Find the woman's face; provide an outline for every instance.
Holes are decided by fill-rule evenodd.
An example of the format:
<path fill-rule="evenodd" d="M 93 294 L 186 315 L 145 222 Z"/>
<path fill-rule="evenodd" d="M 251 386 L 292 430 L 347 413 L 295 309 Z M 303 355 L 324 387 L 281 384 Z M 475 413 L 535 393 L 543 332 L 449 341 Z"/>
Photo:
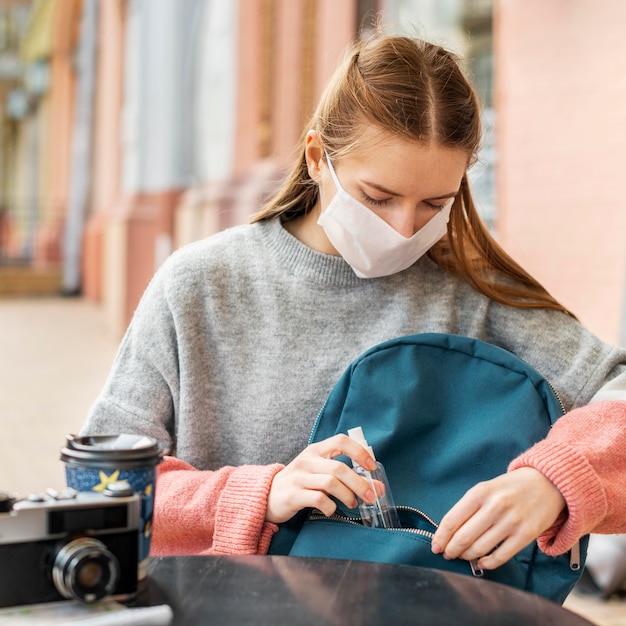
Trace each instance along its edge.
<path fill-rule="evenodd" d="M 341 185 L 351 196 L 375 213 L 405 237 L 410 238 L 459 193 L 460 185 L 469 163 L 469 155 L 464 150 L 440 146 L 435 143 L 427 144 L 400 138 L 396 135 L 381 130 L 374 126 L 366 126 L 361 134 L 358 150 L 332 164 Z M 309 173 L 312 179 L 318 183 L 320 192 L 317 206 L 308 216 L 302 232 L 307 238 L 300 237 L 305 243 L 323 252 L 337 254 L 317 222 L 320 212 L 326 208 L 337 191 L 324 156 L 324 149 L 315 130 L 307 135 L 306 156 Z"/>

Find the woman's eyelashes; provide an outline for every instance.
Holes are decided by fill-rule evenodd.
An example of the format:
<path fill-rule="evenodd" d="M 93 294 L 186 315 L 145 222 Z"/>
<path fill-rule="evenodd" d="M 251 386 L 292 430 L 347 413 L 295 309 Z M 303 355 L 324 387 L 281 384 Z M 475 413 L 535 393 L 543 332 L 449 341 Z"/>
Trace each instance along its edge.
<path fill-rule="evenodd" d="M 429 207 L 435 210 L 440 211 L 444 209 L 447 204 L 447 202 L 441 203 L 434 203 L 426 201 L 425 200 L 424 204 Z"/>
<path fill-rule="evenodd" d="M 361 190 L 362 199 L 366 202 L 372 205 L 377 207 L 387 205 L 392 198 L 377 199 L 370 196 L 365 191 Z"/>
<path fill-rule="evenodd" d="M 443 210 L 443 209 L 452 204 L 455 200 L 457 196 L 452 196 L 444 198 L 430 201 L 428 200 L 423 201 L 425 205 L 434 210 L 439 211 Z"/>
<path fill-rule="evenodd" d="M 393 198 L 388 198 L 380 199 L 374 198 L 365 192 L 366 191 L 361 190 L 362 200 L 367 203 L 373 206 L 378 207 L 384 206 L 390 203 Z M 450 200 L 445 200 L 447 201 L 437 202 L 423 201 L 424 205 L 434 210 L 439 211 L 443 210 Z"/>

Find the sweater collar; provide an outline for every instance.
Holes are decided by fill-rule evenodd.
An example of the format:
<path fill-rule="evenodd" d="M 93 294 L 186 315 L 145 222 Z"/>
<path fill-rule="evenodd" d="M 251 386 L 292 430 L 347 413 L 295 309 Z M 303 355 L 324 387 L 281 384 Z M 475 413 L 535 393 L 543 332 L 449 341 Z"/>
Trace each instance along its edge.
<path fill-rule="evenodd" d="M 344 287 L 361 285 L 369 280 L 379 280 L 377 279 L 362 279 L 357 276 L 349 265 L 342 257 L 319 252 L 310 248 L 301 242 L 284 228 L 279 218 L 259 222 L 261 235 L 269 249 L 275 254 L 281 264 L 295 275 L 308 281 L 331 286 Z"/>

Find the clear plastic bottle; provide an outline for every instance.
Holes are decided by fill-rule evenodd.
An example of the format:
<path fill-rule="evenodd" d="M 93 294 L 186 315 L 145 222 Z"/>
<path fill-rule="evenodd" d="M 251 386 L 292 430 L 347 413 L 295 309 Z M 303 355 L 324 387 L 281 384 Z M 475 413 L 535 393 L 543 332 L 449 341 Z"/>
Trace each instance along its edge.
<path fill-rule="evenodd" d="M 400 524 L 397 512 L 384 467 L 376 458 L 371 447 L 365 438 L 361 426 L 348 430 L 348 436 L 365 448 L 376 462 L 376 469 L 368 471 L 353 460 L 353 469 L 367 480 L 377 497 L 373 503 L 368 503 L 358 498 L 359 508 L 362 521 L 365 526 L 379 528 L 399 528 Z"/>

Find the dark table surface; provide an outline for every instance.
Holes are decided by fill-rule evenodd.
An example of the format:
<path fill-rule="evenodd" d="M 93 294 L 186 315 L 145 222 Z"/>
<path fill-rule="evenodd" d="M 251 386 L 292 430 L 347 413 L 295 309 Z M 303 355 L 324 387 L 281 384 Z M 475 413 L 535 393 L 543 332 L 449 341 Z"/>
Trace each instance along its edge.
<path fill-rule="evenodd" d="M 221 625 L 284 625 L 347 626 L 420 624 L 448 626 L 455 624 L 488 626 L 497 625 L 510 626 L 536 624 L 555 626 L 590 626 L 590 622 L 550 601 L 522 591 L 482 579 L 420 567 L 360 562 L 278 556 L 251 556 L 211 557 L 192 556 L 153 558 L 149 564 L 148 578 L 141 583 L 137 604 L 143 606 L 168 603 L 174 610 L 174 626 Z"/>

